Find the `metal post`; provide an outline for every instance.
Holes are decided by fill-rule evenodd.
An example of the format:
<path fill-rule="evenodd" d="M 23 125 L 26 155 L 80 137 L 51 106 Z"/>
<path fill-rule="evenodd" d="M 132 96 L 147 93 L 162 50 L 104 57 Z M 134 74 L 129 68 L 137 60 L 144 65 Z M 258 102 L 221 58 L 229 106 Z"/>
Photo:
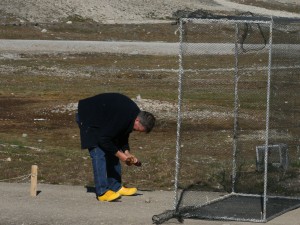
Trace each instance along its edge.
<path fill-rule="evenodd" d="M 273 22 L 273 18 L 271 18 L 270 28 L 269 41 L 269 50 L 268 69 L 268 73 L 267 90 L 267 94 L 266 113 L 266 125 L 265 146 L 264 165 L 264 195 L 263 200 L 264 198 L 263 211 L 263 220 L 266 221 L 267 207 L 266 205 L 267 201 L 267 187 L 268 167 L 268 151 L 269 131 L 269 121 L 270 101 L 270 92 L 271 76 L 271 72 L 272 52 L 272 36 Z"/>
<path fill-rule="evenodd" d="M 180 35 L 179 56 L 179 64 L 178 83 L 178 106 L 177 111 L 178 109 L 177 122 L 177 129 L 176 148 L 176 163 L 174 187 L 175 194 L 174 203 L 174 208 L 175 210 L 178 202 L 178 181 L 180 166 L 179 157 L 180 159 L 180 140 L 181 120 L 181 110 L 182 90 L 182 78 L 184 73 L 183 68 L 182 62 L 183 48 L 183 33 L 184 35 L 183 27 L 183 23 L 182 19 L 180 19 L 179 28 Z"/>
<path fill-rule="evenodd" d="M 236 170 L 236 155 L 237 151 L 238 125 L 238 115 L 239 107 L 238 88 L 239 71 L 238 68 L 238 39 L 239 31 L 238 24 L 235 24 L 235 66 L 234 85 L 234 123 L 233 142 L 233 153 L 232 172 L 232 193 L 236 192 L 235 191 Z"/>

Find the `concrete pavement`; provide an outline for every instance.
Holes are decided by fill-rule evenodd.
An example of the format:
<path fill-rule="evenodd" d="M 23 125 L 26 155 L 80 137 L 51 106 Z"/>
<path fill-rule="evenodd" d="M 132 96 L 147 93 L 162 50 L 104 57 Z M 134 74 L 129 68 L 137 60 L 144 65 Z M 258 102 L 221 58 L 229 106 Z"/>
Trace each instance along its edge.
<path fill-rule="evenodd" d="M 173 201 L 174 193 L 171 191 L 139 191 L 137 196 L 128 197 L 124 197 L 118 202 L 100 202 L 96 200 L 95 194 L 88 189 L 82 186 L 51 185 L 45 184 L 38 184 L 38 190 L 39 194 L 35 197 L 30 196 L 30 183 L 6 183 L 0 182 L 0 194 L 1 198 L 0 205 L 0 225 L 95 225 L 148 225 L 152 224 L 152 216 L 173 208 Z M 300 225 L 300 207 L 298 209 L 288 212 L 264 224 L 269 225 Z M 186 219 L 183 224 L 190 225 L 251 225 L 256 224 L 249 222 L 223 221 L 194 220 Z M 178 224 L 178 220 L 172 219 L 164 224 Z"/>

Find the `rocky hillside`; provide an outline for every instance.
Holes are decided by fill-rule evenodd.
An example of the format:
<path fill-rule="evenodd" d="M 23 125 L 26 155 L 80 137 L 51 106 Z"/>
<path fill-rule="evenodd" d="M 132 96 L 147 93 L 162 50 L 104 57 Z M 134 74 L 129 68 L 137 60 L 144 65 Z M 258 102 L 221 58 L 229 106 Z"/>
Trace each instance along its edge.
<path fill-rule="evenodd" d="M 173 12 L 180 9 L 185 10 L 192 10 L 204 8 L 208 10 L 222 10 L 223 7 L 209 0 L 203 0 L 199 1 L 195 0 L 134 0 L 84 0 L 86 1 L 78 0 L 50 0 L 0 0 L 0 8 L 3 12 L 12 14 L 32 22 L 52 22 L 76 15 L 85 18 L 89 18 L 98 22 L 111 22 L 151 20 L 164 19 L 172 17 Z"/>
<path fill-rule="evenodd" d="M 89 19 L 103 23 L 117 23 L 140 22 L 154 22 L 174 18 L 174 14 L 179 10 L 191 11 L 200 10 L 212 13 L 223 13 L 228 14 L 230 13 L 250 11 L 256 13 L 270 15 L 284 15 L 285 12 L 277 10 L 284 8 L 285 11 L 288 7 L 292 8 L 299 7 L 299 1 L 293 0 L 255 0 L 257 1 L 238 0 L 151 0 L 66 0 L 0 0 L 0 19 L 4 19 L 12 16 L 24 21 L 50 23 L 76 17 L 78 18 Z M 291 10 L 288 16 L 298 15 Z M 276 7 L 271 8 L 275 3 Z M 281 6 L 288 6 L 286 7 L 279 7 Z M 272 9 L 277 11 L 270 11 Z M 265 9 L 266 5 L 268 9 Z M 247 5 L 247 3 L 252 5 Z"/>

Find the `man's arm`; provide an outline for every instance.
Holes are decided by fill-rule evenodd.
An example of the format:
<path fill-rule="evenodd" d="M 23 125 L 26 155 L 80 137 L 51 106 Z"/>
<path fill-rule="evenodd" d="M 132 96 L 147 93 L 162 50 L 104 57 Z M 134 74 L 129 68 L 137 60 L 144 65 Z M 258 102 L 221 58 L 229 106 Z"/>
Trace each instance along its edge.
<path fill-rule="evenodd" d="M 124 153 L 126 155 L 129 157 L 131 157 L 132 156 L 129 150 L 125 150 Z"/>
<path fill-rule="evenodd" d="M 119 152 L 118 150 L 116 154 L 115 152 L 115 156 L 117 156 L 122 162 L 126 162 L 126 161 L 128 157 L 125 153 L 119 150 Z"/>

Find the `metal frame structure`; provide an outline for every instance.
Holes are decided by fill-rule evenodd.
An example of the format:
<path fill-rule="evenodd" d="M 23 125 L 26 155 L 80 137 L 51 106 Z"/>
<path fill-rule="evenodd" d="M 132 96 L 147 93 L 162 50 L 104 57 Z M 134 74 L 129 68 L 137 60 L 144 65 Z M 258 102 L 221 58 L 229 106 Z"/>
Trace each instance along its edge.
<path fill-rule="evenodd" d="M 183 60 L 184 50 L 183 39 L 184 31 L 183 24 L 188 22 L 199 23 L 216 23 L 231 24 L 235 25 L 235 57 L 234 80 L 234 108 L 233 112 L 234 116 L 234 127 L 232 159 L 232 188 L 231 193 L 223 197 L 207 203 L 198 207 L 204 207 L 218 201 L 222 201 L 234 196 L 254 197 L 260 201 L 263 199 L 261 213 L 261 218 L 254 218 L 236 219 L 228 215 L 226 218 L 222 216 L 210 218 L 210 216 L 206 217 L 209 219 L 218 219 L 233 220 L 257 222 L 266 222 L 279 214 L 282 214 L 284 211 L 279 212 L 275 215 L 271 216 L 267 216 L 267 207 L 269 198 L 277 198 L 276 196 L 270 197 L 267 192 L 268 178 L 268 171 L 267 167 L 268 163 L 269 130 L 270 93 L 272 52 L 272 40 L 273 24 L 274 22 L 272 17 L 261 20 L 257 20 L 252 17 L 244 19 L 228 18 L 207 19 L 187 18 L 183 18 L 179 20 L 180 41 L 179 56 L 178 90 L 178 109 L 177 126 L 176 149 L 176 157 L 175 182 L 174 187 L 175 189 L 174 206 L 175 211 L 179 202 L 180 191 L 178 186 L 179 180 L 181 149 L 181 134 L 182 112 L 182 82 L 185 71 L 183 67 Z M 264 175 L 264 187 L 262 195 L 253 195 L 236 193 L 235 186 L 237 167 L 236 161 L 237 147 L 237 128 L 239 109 L 239 97 L 238 88 L 239 70 L 238 66 L 239 62 L 239 56 L 237 40 L 239 30 L 237 24 L 241 23 L 260 24 L 266 24 L 269 28 L 269 37 L 268 42 L 266 45 L 268 49 L 267 82 L 266 110 L 265 114 L 266 120 L 265 128 Z M 191 213 L 189 217 L 194 217 Z M 288 199 L 290 198 L 283 197 L 283 199 Z"/>
<path fill-rule="evenodd" d="M 287 144 L 280 143 L 280 144 L 269 145 L 268 148 L 268 158 L 270 158 L 270 155 L 274 155 L 275 156 L 271 157 L 271 160 L 268 160 L 271 165 L 278 168 L 282 168 L 285 172 L 288 168 L 288 163 L 289 165 L 288 158 L 288 148 Z M 264 164 L 265 150 L 265 146 L 256 146 L 256 167 L 257 171 L 261 171 L 264 170 L 265 165 Z"/>

